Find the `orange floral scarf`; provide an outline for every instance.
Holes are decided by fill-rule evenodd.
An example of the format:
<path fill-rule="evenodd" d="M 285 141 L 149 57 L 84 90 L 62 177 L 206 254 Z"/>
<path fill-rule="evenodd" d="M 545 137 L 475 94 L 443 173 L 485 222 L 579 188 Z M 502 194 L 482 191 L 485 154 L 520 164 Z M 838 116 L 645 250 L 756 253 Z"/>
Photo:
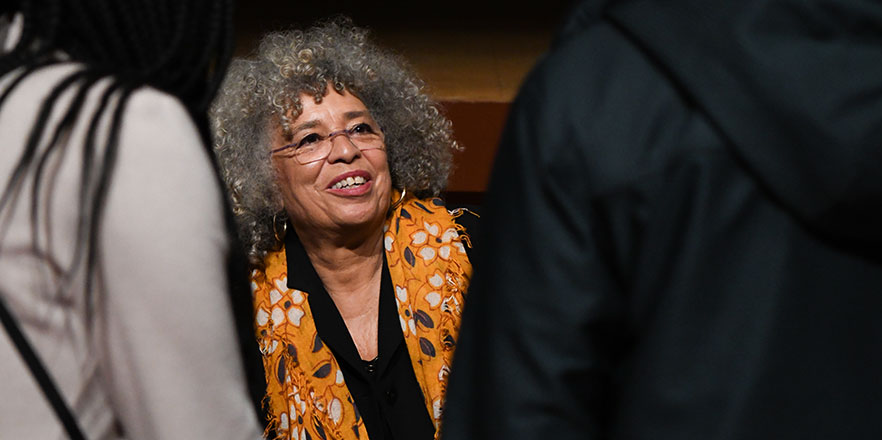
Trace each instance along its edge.
<path fill-rule="evenodd" d="M 407 350 L 428 411 L 434 422 L 437 440 L 449 368 L 457 337 L 464 297 L 473 271 L 463 244 L 470 244 L 463 228 L 453 221 L 462 212 L 448 212 L 440 199 L 423 199 L 408 198 L 392 210 L 385 226 L 384 246 Z M 343 373 L 329 348 L 319 338 L 307 299 L 309 293 L 287 288 L 287 267 L 285 249 L 267 255 L 264 270 L 252 273 L 257 329 L 267 380 L 267 394 L 272 424 L 279 439 L 368 439 L 367 432 L 344 381 Z"/>

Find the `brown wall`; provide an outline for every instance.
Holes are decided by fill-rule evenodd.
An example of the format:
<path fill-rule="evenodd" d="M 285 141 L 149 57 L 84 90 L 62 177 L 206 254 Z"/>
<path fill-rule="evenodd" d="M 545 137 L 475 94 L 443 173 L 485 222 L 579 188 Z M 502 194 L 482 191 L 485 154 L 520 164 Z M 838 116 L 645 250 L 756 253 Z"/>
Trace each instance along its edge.
<path fill-rule="evenodd" d="M 464 149 L 454 155 L 455 167 L 449 182 L 447 198 L 454 202 L 471 203 L 478 203 L 487 184 L 501 133 L 509 107 L 509 103 L 477 102 L 442 102 L 446 114 L 453 124 L 454 136 Z"/>

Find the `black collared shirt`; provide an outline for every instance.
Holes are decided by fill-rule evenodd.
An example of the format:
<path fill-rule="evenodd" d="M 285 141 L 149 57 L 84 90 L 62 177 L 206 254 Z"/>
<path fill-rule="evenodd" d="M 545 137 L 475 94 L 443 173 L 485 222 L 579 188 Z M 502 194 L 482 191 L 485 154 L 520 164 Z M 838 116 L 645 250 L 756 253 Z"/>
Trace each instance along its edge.
<path fill-rule="evenodd" d="M 369 372 L 365 361 L 361 359 L 343 320 L 331 298 L 324 287 L 293 228 L 289 223 L 285 240 L 287 259 L 288 287 L 306 292 L 318 334 L 323 343 L 330 348 L 342 370 L 347 387 L 353 399 L 371 440 L 387 439 L 412 440 L 433 439 L 435 430 L 432 420 L 426 409 L 425 401 L 414 372 L 401 329 L 391 280 L 384 254 L 380 292 L 378 332 L 378 356 L 373 374 Z M 475 216 L 465 215 L 456 220 L 471 230 Z"/>

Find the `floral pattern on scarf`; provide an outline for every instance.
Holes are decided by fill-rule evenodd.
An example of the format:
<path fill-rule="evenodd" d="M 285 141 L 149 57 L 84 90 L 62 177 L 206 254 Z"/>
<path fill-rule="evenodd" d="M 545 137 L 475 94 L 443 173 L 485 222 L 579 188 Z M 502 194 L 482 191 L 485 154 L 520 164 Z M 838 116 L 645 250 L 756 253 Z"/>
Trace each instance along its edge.
<path fill-rule="evenodd" d="M 384 246 L 389 272 L 392 280 L 402 330 L 415 375 L 425 400 L 426 408 L 434 422 L 437 440 L 449 369 L 456 342 L 464 298 L 471 276 L 472 269 L 463 244 L 470 244 L 464 229 L 453 220 L 462 212 L 448 212 L 440 199 L 423 199 L 407 198 L 392 210 L 384 227 Z M 257 336 L 262 350 L 267 383 L 267 397 L 271 415 L 271 425 L 281 439 L 368 439 L 366 429 L 345 383 L 342 371 L 332 353 L 319 338 L 307 299 L 309 293 L 287 287 L 287 263 L 285 249 L 267 255 L 264 270 L 252 273 Z"/>

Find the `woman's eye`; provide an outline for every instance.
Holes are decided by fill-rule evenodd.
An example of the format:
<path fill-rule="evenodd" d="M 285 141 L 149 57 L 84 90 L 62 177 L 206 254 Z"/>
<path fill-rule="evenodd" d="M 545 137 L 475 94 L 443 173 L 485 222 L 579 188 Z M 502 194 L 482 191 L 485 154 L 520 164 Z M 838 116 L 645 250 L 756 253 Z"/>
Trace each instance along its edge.
<path fill-rule="evenodd" d="M 371 134 L 375 132 L 375 131 L 371 125 L 363 122 L 358 124 L 351 129 L 350 132 L 356 134 Z"/>
<path fill-rule="evenodd" d="M 311 133 L 303 138 L 297 143 L 297 148 L 310 145 L 319 142 L 322 137 L 315 133 Z"/>

